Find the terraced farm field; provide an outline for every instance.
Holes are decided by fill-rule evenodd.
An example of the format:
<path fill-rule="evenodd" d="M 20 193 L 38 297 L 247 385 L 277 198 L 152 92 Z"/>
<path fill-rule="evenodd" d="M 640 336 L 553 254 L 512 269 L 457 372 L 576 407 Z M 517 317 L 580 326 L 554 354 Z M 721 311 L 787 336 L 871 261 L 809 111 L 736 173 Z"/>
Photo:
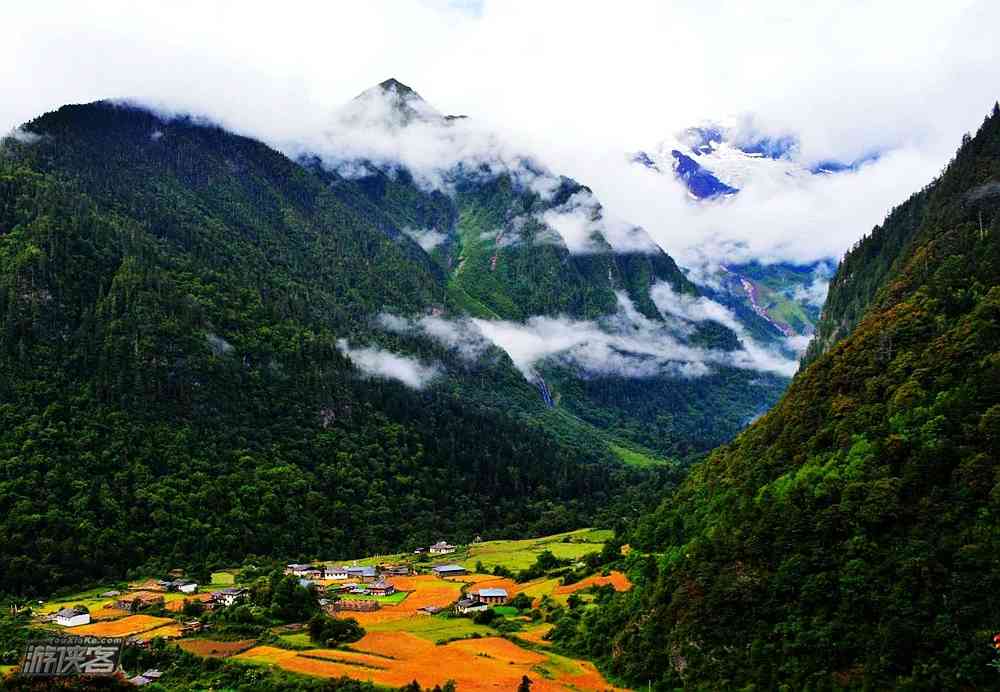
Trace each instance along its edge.
<path fill-rule="evenodd" d="M 631 583 L 625 574 L 617 571 L 611 571 L 608 576 L 597 575 L 588 577 L 570 585 L 562 586 L 558 586 L 554 588 L 554 595 L 567 595 L 594 586 L 599 586 L 610 585 L 617 591 L 625 591 L 631 588 Z"/>
<path fill-rule="evenodd" d="M 218 641 L 207 639 L 188 639 L 178 642 L 178 646 L 188 652 L 200 656 L 206 657 L 223 658 L 237 654 L 252 647 L 254 640 Z"/>
<path fill-rule="evenodd" d="M 144 631 L 135 635 L 134 638 L 141 642 L 147 642 L 157 637 L 161 637 L 165 639 L 172 639 L 179 638 L 182 634 L 182 628 L 181 624 L 171 620 L 171 624 L 169 624 Z"/>
<path fill-rule="evenodd" d="M 181 612 L 185 604 L 185 601 L 192 602 L 196 601 L 207 602 L 211 599 L 211 593 L 207 592 L 203 593 L 197 593 L 183 596 L 182 598 L 175 598 L 165 602 L 165 609 L 172 612 Z"/>
<path fill-rule="evenodd" d="M 144 615 L 132 615 L 121 619 L 104 622 L 99 622 L 72 628 L 70 632 L 75 635 L 81 636 L 126 637 L 137 635 L 159 628 L 176 624 L 174 619 Z"/>
<path fill-rule="evenodd" d="M 544 636 L 553 630 L 555 626 L 549 623 L 544 624 L 528 628 L 516 633 L 517 638 L 521 639 L 536 645 L 545 646 L 551 646 L 550 642 L 544 639 Z"/>
<path fill-rule="evenodd" d="M 450 679 L 463 691 L 480 692 L 515 689 L 526 674 L 533 680 L 533 690 L 602 690 L 613 689 L 592 665 L 558 656 L 524 649 L 509 641 L 498 637 L 462 640 L 438 646 L 407 632 L 369 634 L 354 645 L 351 651 L 320 649 L 304 651 L 291 651 L 266 647 L 256 647 L 233 658 L 247 663 L 276 665 L 288 671 L 323 677 L 347 676 L 381 685 L 398 687 L 415 680 L 427 689 Z"/>

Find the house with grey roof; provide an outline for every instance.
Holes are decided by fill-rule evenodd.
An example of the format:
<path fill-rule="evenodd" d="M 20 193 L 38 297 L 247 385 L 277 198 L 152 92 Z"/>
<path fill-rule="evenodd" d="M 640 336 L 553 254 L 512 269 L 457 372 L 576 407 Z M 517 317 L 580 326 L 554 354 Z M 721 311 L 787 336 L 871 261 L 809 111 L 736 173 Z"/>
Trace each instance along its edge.
<path fill-rule="evenodd" d="M 507 602 L 508 598 L 508 593 L 505 589 L 499 588 L 481 588 L 475 596 L 479 602 L 491 605 L 501 605 Z"/>
<path fill-rule="evenodd" d="M 357 579 L 364 583 L 369 583 L 374 582 L 378 579 L 377 570 L 371 566 L 353 566 L 344 568 L 349 579 Z"/>
<path fill-rule="evenodd" d="M 378 581 L 370 585 L 368 590 L 372 595 L 379 596 L 387 596 L 393 594 L 396 590 L 394 585 L 385 581 L 384 579 L 379 579 Z"/>
<path fill-rule="evenodd" d="M 432 570 L 435 574 L 441 577 L 446 577 L 459 576 L 468 574 L 468 570 L 460 565 L 454 564 L 449 564 L 445 565 L 441 565 L 433 567 Z"/>
<path fill-rule="evenodd" d="M 464 598 L 455 603 L 454 609 L 454 613 L 463 615 L 471 613 L 480 612 L 487 610 L 489 606 L 486 604 L 470 598 Z"/>
<path fill-rule="evenodd" d="M 71 627 L 88 624 L 92 620 L 89 611 L 85 606 L 76 606 L 64 608 L 56 612 L 55 617 L 56 624 L 65 627 Z"/>

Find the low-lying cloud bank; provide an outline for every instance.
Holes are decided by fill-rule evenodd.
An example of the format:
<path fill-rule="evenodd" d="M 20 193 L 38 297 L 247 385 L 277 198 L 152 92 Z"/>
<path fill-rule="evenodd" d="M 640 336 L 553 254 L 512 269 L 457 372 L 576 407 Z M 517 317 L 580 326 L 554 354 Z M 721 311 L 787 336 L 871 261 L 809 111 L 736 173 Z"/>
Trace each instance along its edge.
<path fill-rule="evenodd" d="M 494 346 L 504 350 L 527 380 L 535 383 L 539 377 L 537 369 L 543 362 L 557 363 L 576 368 L 584 377 L 615 376 L 637 378 L 661 376 L 690 378 L 704 376 L 722 367 L 731 367 L 791 377 L 798 367 L 797 360 L 787 354 L 759 344 L 749 337 L 729 310 L 708 298 L 683 296 L 673 292 L 667 283 L 658 283 L 653 290 L 653 298 L 665 321 L 652 320 L 639 313 L 624 292 L 618 293 L 618 309 L 615 314 L 591 321 L 563 317 L 535 316 L 522 323 L 509 321 L 476 319 L 449 320 L 434 316 L 411 319 L 383 313 L 378 319 L 379 325 L 388 331 L 425 336 L 453 350 L 464 359 L 474 362 Z M 704 348 L 687 343 L 687 337 L 695 331 L 697 324 L 708 320 L 716 321 L 734 330 L 740 338 L 741 348 L 732 351 Z"/>
<path fill-rule="evenodd" d="M 340 339 L 337 343 L 338 350 L 349 359 L 360 370 L 368 376 L 396 380 L 414 389 L 421 390 L 441 373 L 440 367 L 433 365 L 426 365 L 415 359 L 403 356 L 375 347 L 352 348 L 346 339 Z"/>

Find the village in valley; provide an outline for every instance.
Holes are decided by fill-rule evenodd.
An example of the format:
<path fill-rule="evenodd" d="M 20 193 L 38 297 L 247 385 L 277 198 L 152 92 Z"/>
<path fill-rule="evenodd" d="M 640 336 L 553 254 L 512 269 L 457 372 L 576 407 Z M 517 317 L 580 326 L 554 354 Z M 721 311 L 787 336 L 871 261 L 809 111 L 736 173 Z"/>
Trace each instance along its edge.
<path fill-rule="evenodd" d="M 250 565 L 211 573 L 204 584 L 175 568 L 168 574 L 31 604 L 32 625 L 72 636 L 118 638 L 134 650 L 174 647 L 190 654 L 248 666 L 276 667 L 290 674 L 335 678 L 345 676 L 395 688 L 415 681 L 428 689 L 451 680 L 461 689 L 514 689 L 526 676 L 541 689 L 608 689 L 612 687 L 589 662 L 572 659 L 554 651 L 548 635 L 564 612 L 579 612 L 602 595 L 631 588 L 625 574 L 606 565 L 623 560 L 628 548 L 610 545 L 610 531 L 586 529 L 545 538 L 516 541 L 479 541 L 462 546 L 442 540 L 409 553 L 341 561 L 306 561 L 272 565 Z M 168 680 L 171 671 L 137 665 L 124 673 L 137 686 Z"/>

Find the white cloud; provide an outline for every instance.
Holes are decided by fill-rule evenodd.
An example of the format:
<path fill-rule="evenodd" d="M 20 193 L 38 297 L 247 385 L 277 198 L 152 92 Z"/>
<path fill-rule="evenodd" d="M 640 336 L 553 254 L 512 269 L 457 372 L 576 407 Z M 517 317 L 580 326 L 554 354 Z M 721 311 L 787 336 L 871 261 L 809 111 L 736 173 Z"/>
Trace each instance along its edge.
<path fill-rule="evenodd" d="M 414 389 L 422 389 L 441 373 L 437 365 L 426 365 L 415 359 L 403 356 L 375 347 L 352 348 L 346 339 L 340 339 L 337 343 L 338 350 L 352 361 L 355 366 L 368 376 L 396 380 Z"/>
<path fill-rule="evenodd" d="M 547 210 L 537 219 L 557 232 L 570 252 L 576 254 L 592 252 L 596 250 L 598 241 L 595 237 L 594 219 L 587 209 L 582 209 L 576 205 L 572 204 L 573 198 L 560 208 Z"/>
<path fill-rule="evenodd" d="M 582 254 L 599 250 L 603 248 L 602 238 L 618 252 L 651 252 L 656 250 L 657 246 L 643 230 L 618 218 L 609 216 L 591 192 L 585 189 L 575 193 L 562 204 L 539 215 L 537 219 L 557 232 L 571 253 Z"/>
<path fill-rule="evenodd" d="M 533 317 L 522 324 L 502 321 L 474 320 L 486 337 L 505 350 L 527 379 L 535 381 L 537 364 L 549 358 L 580 368 L 584 375 L 612 375 L 630 377 L 647 377 L 659 375 L 686 377 L 703 376 L 722 366 L 767 372 L 790 377 L 798 369 L 796 361 L 757 344 L 747 338 L 742 339 L 741 348 L 735 351 L 723 351 L 692 346 L 686 343 L 683 334 L 672 328 L 649 320 L 637 312 L 623 293 L 619 296 L 620 310 L 614 317 L 597 322 L 581 321 L 563 317 Z"/>
<path fill-rule="evenodd" d="M 434 315 L 427 315 L 414 319 L 402 317 L 389 313 L 380 313 L 375 320 L 383 329 L 400 334 L 422 334 L 455 351 L 463 358 L 469 361 L 478 360 L 492 345 L 484 336 L 475 323 L 471 319 L 450 320 Z"/>
<path fill-rule="evenodd" d="M 219 356 L 227 354 L 233 351 L 234 347 L 225 339 L 213 333 L 206 333 L 206 339 L 210 348 L 214 354 Z"/>
<path fill-rule="evenodd" d="M 756 259 L 765 263 L 784 261 L 805 264 L 828 258 L 839 258 L 853 243 L 883 220 L 888 211 L 928 183 L 938 173 L 948 154 L 933 154 L 911 146 L 893 151 L 854 172 L 815 176 L 759 176 L 748 183 L 737 195 L 710 203 L 692 201 L 681 183 L 675 180 L 669 170 L 665 175 L 628 162 L 619 152 L 574 152 L 571 159 L 555 155 L 557 169 L 570 171 L 588 184 L 609 211 L 626 210 L 630 221 L 642 227 L 664 250 L 684 266 L 698 267 L 706 262 L 740 262 Z M 958 136 L 950 144 L 957 146 Z"/>
<path fill-rule="evenodd" d="M 18 127 L 14 128 L 7 137 L 21 144 L 30 145 L 40 140 L 41 136 Z"/>
<path fill-rule="evenodd" d="M 379 322 L 383 328 L 399 333 L 422 334 L 457 351 L 461 356 L 471 361 L 481 358 L 492 344 L 503 349 L 528 381 L 537 382 L 537 368 L 543 361 L 558 362 L 574 367 L 584 376 L 610 375 L 639 378 L 656 376 L 699 377 L 725 366 L 790 376 L 798 369 L 796 360 L 756 343 L 743 333 L 735 319 L 724 307 L 703 298 L 686 301 L 667 295 L 670 287 L 658 291 L 659 303 L 665 306 L 666 323 L 652 320 L 639 313 L 624 292 L 618 292 L 618 309 L 615 314 L 591 322 L 567 317 L 535 316 L 522 323 L 502 320 L 464 319 L 456 322 L 432 315 L 413 320 L 387 314 L 380 315 Z M 738 330 L 742 346 L 734 352 L 690 346 L 687 340 L 696 323 L 713 319 Z"/>
<path fill-rule="evenodd" d="M 426 252 L 430 252 L 435 248 L 442 244 L 447 238 L 445 234 L 433 229 L 403 229 L 403 233 L 410 237 Z"/>
<path fill-rule="evenodd" d="M 511 133 L 502 133 L 489 129 L 482 121 L 465 118 L 447 119 L 417 94 L 396 85 L 373 87 L 334 110 L 328 122 L 320 130 L 302 132 L 276 144 L 292 157 L 317 154 L 326 166 L 347 177 L 367 175 L 370 171 L 358 161 L 371 162 L 382 170 L 407 169 L 421 187 L 450 192 L 453 172 L 461 164 L 465 175 L 491 176 L 506 172 L 518 184 L 547 198 L 559 187 L 560 179 L 531 159 L 528 144 Z"/>
<path fill-rule="evenodd" d="M 793 298 L 797 301 L 819 307 L 823 306 L 829 291 L 830 280 L 828 275 L 818 274 L 813 278 L 811 283 L 806 286 L 799 286 L 794 290 Z"/>
<path fill-rule="evenodd" d="M 730 310 L 724 306 L 706 297 L 689 295 L 676 293 L 667 282 L 658 282 L 650 289 L 650 296 L 659 311 L 665 316 L 670 315 L 691 322 L 715 321 L 739 333 L 743 332 L 742 326 Z"/>
<path fill-rule="evenodd" d="M 785 337 L 785 342 L 788 348 L 800 358 L 804 355 L 813 337 L 811 335 L 803 334 Z"/>
<path fill-rule="evenodd" d="M 756 342 L 728 308 L 706 297 L 685 295 L 675 293 L 667 282 L 659 282 L 651 288 L 650 294 L 654 303 L 664 316 L 671 316 L 695 323 L 708 320 L 717 322 L 733 330 L 739 338 L 742 349 L 734 354 L 734 366 L 783 374 L 790 377 L 798 370 L 798 359 L 790 359 L 785 355 Z M 784 340 L 786 347 L 799 356 L 803 353 L 805 347 L 797 337 L 789 337 Z"/>

